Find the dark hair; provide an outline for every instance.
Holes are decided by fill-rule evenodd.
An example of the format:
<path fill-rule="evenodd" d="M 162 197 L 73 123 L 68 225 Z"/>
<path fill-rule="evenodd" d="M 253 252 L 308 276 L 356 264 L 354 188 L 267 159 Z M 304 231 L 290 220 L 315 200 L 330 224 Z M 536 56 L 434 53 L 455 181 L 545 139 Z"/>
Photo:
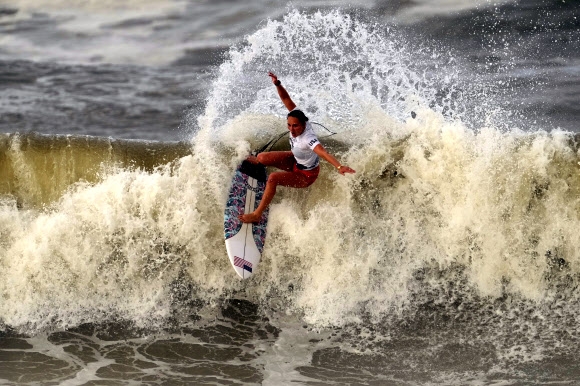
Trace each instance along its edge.
<path fill-rule="evenodd" d="M 305 123 L 309 120 L 301 110 L 296 109 L 291 111 L 290 111 L 287 116 L 288 117 L 294 117 L 298 119 L 302 124 L 307 124 Z"/>

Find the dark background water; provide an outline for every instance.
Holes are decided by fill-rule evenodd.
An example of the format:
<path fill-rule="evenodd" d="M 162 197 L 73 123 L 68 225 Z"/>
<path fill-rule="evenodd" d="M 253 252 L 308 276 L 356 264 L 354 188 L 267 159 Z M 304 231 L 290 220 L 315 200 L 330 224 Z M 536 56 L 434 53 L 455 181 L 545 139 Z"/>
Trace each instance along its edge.
<path fill-rule="evenodd" d="M 229 46 L 238 43 L 268 17 L 279 18 L 286 10 L 284 3 L 245 2 L 243 6 L 226 2 L 188 2 L 183 10 L 145 16 L 128 13 L 124 19 L 115 18 L 107 23 L 107 3 L 97 11 L 106 21 L 87 31 L 62 26 L 71 20 L 82 23 L 87 11 L 81 8 L 63 15 L 58 6 L 19 7 L 19 3 L 0 5 L 0 32 L 8 38 L 0 49 L 0 130 L 4 132 L 36 131 L 41 133 L 84 134 L 122 138 L 168 140 L 189 139 L 194 125 L 184 120 L 188 110 L 195 115 L 202 112 L 215 69 L 223 60 Z M 361 5 L 338 2 L 329 5 L 312 2 L 297 5 L 305 12 L 340 8 L 370 22 L 403 31 L 409 47 L 427 47 L 438 55 L 429 66 L 436 73 L 452 58 L 465 83 L 495 99 L 494 103 L 517 115 L 513 125 L 525 130 L 578 130 L 580 77 L 580 5 L 579 1 L 510 1 L 496 5 L 488 3 L 455 2 L 459 7 L 445 8 L 435 0 L 424 4 L 385 1 Z M 122 55 L 108 45 L 118 41 L 137 48 L 134 55 Z M 144 28 L 149 38 L 144 39 L 134 32 L 134 28 Z M 164 44 L 172 49 L 165 54 L 161 48 Z M 112 7 L 110 15 L 119 10 Z"/>

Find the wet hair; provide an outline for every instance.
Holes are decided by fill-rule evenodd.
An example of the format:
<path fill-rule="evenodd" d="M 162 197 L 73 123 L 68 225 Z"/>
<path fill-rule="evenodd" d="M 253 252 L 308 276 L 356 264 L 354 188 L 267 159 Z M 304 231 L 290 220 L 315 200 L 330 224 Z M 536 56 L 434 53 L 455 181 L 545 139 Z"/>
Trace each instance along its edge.
<path fill-rule="evenodd" d="M 298 119 L 301 123 L 305 125 L 309 118 L 300 110 L 295 109 L 295 110 L 290 111 L 287 116 L 288 117 L 294 117 Z"/>

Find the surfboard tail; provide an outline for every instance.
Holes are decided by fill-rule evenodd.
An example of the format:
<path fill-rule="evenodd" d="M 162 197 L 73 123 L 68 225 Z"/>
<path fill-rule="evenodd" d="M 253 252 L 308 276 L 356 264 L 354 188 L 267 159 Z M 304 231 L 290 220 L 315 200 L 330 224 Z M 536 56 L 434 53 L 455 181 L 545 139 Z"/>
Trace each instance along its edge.
<path fill-rule="evenodd" d="M 260 202 L 265 188 L 267 176 L 265 166 L 244 161 L 235 173 L 224 213 L 224 231 L 227 253 L 233 268 L 240 277 L 245 279 L 250 277 L 255 271 L 260 260 L 265 240 L 268 211 L 266 210 L 257 224 L 243 224 L 237 216 L 254 211 Z"/>

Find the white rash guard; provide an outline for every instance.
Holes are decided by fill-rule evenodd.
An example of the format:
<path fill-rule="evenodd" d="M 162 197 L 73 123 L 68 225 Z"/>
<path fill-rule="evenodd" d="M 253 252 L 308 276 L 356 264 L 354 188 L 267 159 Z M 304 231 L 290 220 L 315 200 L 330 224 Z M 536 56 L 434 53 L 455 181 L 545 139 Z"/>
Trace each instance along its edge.
<path fill-rule="evenodd" d="M 319 162 L 319 156 L 312 150 L 320 143 L 313 129 L 311 123 L 307 121 L 305 129 L 301 135 L 294 137 L 290 134 L 289 139 L 291 150 L 297 163 L 301 169 L 310 170 L 318 166 Z"/>

